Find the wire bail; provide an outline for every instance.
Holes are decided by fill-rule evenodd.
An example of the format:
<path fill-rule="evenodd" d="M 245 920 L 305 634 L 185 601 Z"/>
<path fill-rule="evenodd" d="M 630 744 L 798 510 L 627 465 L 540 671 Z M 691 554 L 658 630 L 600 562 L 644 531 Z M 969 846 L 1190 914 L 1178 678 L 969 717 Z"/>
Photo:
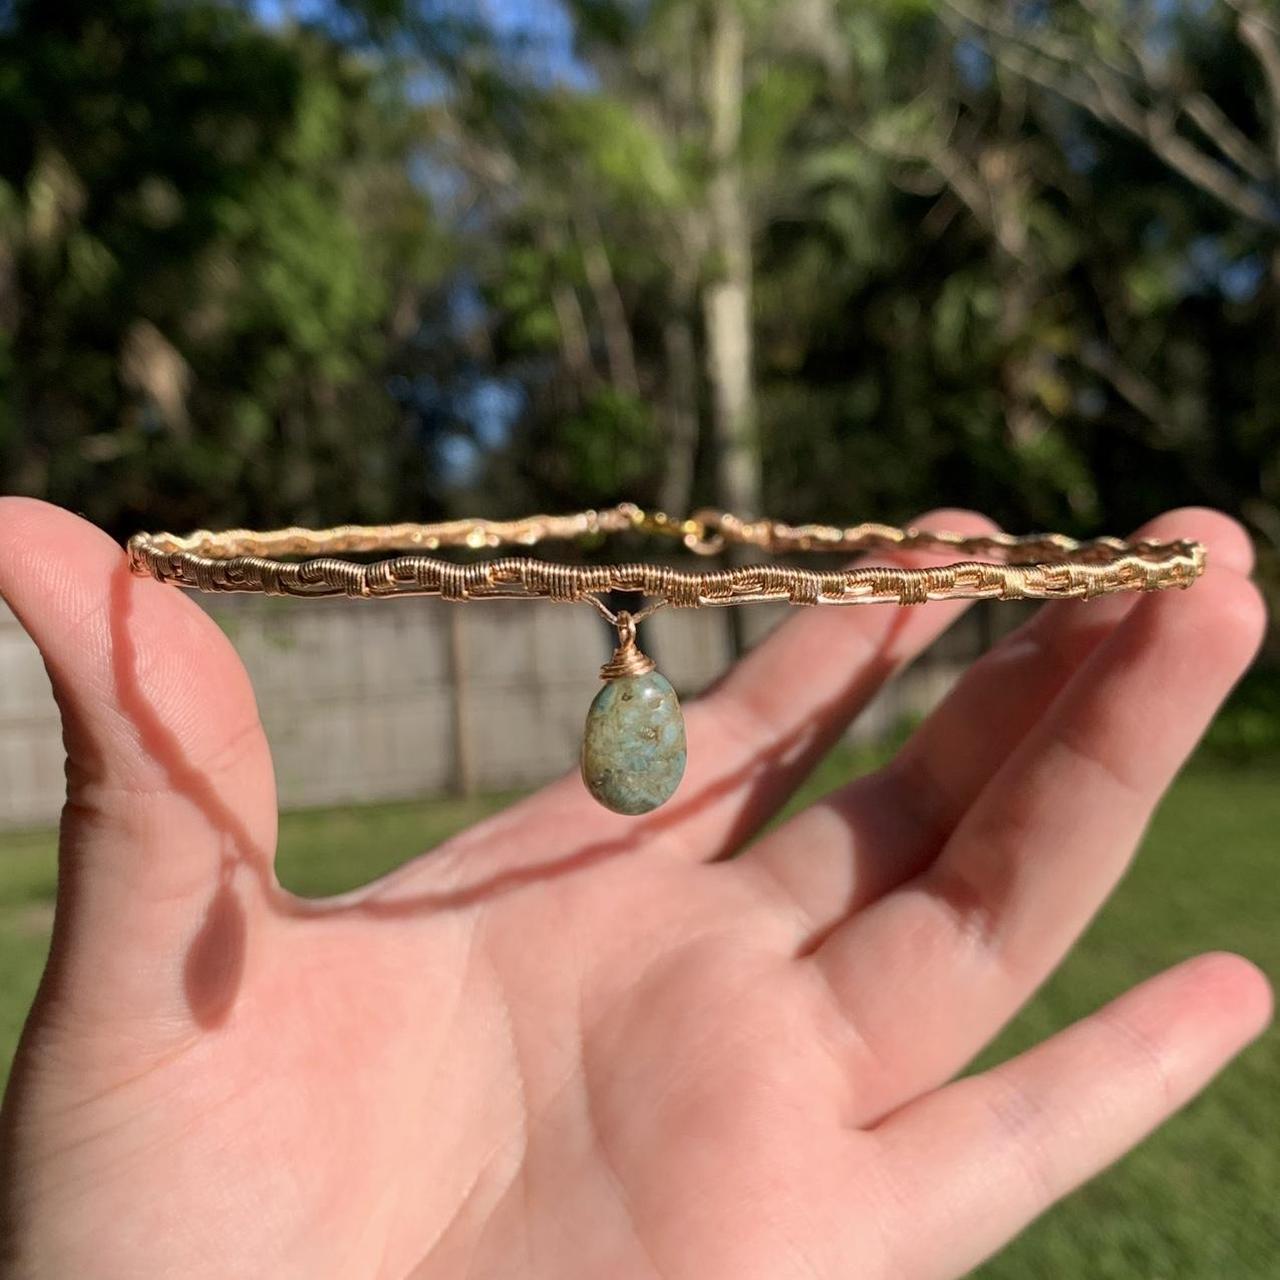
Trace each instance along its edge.
<path fill-rule="evenodd" d="M 655 670 L 655 663 L 638 648 L 636 641 L 636 620 L 629 611 L 623 610 L 617 613 L 614 621 L 618 634 L 618 643 L 610 659 L 600 668 L 600 678 L 606 681 L 647 674 Z"/>

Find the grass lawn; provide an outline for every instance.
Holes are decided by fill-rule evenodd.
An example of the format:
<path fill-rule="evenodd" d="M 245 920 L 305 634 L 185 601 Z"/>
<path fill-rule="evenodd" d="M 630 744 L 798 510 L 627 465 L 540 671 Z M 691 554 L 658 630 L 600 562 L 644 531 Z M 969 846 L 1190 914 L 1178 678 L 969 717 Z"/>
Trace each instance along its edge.
<path fill-rule="evenodd" d="M 1280 1274 L 1280 1034 L 1274 1030 L 1242 1057 L 1202 1098 L 1122 1164 L 1060 1205 L 978 1274 L 985 1280 L 1263 1280 Z M 1280 766 L 1232 767 L 1201 758 L 1185 772 L 1157 816 L 1137 865 L 1066 964 L 982 1061 L 1014 1053 L 1093 1009 L 1136 981 L 1188 955 L 1212 948 L 1238 949 L 1280 982 L 1280 915 L 1276 901 L 1277 844 L 1280 837 Z M 298 892 L 324 895 L 364 882 L 505 802 L 503 796 L 291 814 L 281 819 L 280 879 Z M 50 832 L 0 836 L 0 1051 L 6 1068 L 44 960 L 54 884 L 54 841 Z M 826 762 L 805 791 L 809 796 L 837 784 L 867 760 L 841 751 Z"/>

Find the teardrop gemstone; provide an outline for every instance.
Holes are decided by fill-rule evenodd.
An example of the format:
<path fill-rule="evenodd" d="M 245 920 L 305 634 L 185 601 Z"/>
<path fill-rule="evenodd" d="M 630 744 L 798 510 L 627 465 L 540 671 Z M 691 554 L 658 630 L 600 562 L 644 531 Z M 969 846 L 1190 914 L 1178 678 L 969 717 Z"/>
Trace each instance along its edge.
<path fill-rule="evenodd" d="M 611 679 L 599 690 L 587 713 L 581 756 L 583 782 L 597 801 L 614 812 L 633 816 L 649 812 L 664 803 L 674 793 L 686 767 L 686 738 L 683 717 L 675 692 L 668 680 L 655 670 L 644 674 Z"/>

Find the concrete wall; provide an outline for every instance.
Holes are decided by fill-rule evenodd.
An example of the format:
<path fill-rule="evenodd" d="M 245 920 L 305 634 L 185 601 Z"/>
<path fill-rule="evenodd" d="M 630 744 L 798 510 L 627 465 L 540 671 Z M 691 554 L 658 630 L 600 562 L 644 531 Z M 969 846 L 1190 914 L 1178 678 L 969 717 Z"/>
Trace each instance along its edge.
<path fill-rule="evenodd" d="M 599 685 L 597 670 L 610 651 L 612 633 L 588 607 L 501 601 L 451 607 L 433 599 L 304 601 L 230 595 L 200 599 L 227 632 L 251 674 L 274 757 L 282 806 L 294 807 L 419 796 L 459 789 L 504 789 L 529 785 L 556 775 L 575 761 L 585 712 Z M 38 654 L 11 614 L 0 605 L 0 827 L 32 826 L 55 822 L 63 797 L 63 761 L 57 713 Z M 662 611 L 642 626 L 642 643 L 684 696 L 700 691 L 723 671 L 728 661 L 727 616 L 719 610 Z M 939 697 L 979 641 L 974 627 L 950 639 L 947 649 L 891 687 L 859 720 L 854 733 L 865 738 L 882 733 L 905 713 L 923 711 Z M 787 612 L 770 605 L 749 609 L 751 633 L 763 634 Z"/>

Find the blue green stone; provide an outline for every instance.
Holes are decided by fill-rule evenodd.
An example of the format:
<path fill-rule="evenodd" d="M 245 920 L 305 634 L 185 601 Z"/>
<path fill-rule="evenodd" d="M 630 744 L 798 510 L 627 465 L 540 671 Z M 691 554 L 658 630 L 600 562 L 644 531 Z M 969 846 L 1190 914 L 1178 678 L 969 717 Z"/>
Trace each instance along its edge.
<path fill-rule="evenodd" d="M 667 679 L 656 671 L 643 675 L 622 677 L 608 681 L 595 697 L 587 714 L 581 757 L 582 776 L 589 791 L 604 806 L 623 815 L 638 815 L 654 809 L 671 797 L 683 774 L 686 761 L 686 740 L 684 722 L 675 691 Z"/>

